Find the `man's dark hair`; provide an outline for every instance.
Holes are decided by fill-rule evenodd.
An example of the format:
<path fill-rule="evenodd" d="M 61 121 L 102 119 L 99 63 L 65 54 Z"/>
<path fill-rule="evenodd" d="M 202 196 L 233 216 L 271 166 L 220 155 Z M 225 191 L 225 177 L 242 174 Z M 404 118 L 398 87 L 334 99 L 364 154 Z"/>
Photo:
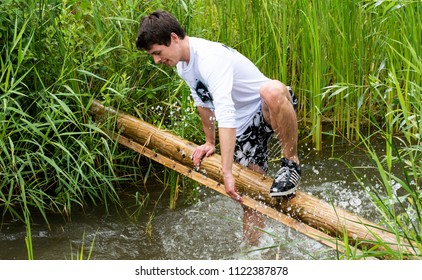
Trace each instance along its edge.
<path fill-rule="evenodd" d="M 176 18 L 169 13 L 165 11 L 153 11 L 150 15 L 145 17 L 141 19 L 136 44 L 137 49 L 142 50 L 149 50 L 153 44 L 157 44 L 162 45 L 169 46 L 171 42 L 171 33 L 175 33 L 180 39 L 184 39 L 186 35 L 184 30 L 179 23 Z"/>

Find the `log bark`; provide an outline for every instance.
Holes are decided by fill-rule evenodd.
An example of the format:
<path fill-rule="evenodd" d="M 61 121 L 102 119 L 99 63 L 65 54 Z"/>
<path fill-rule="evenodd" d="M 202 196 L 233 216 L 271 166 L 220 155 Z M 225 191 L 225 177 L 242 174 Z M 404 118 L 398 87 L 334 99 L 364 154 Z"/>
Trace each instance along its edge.
<path fill-rule="evenodd" d="M 346 240 L 362 249 L 367 248 L 373 248 L 373 244 L 381 240 L 391 249 L 411 255 L 418 254 L 407 242 L 380 226 L 368 220 L 319 199 L 300 190 L 296 191 L 296 195 L 288 199 L 277 199 L 269 197 L 269 192 L 273 179 L 269 176 L 260 174 L 238 164 L 234 164 L 233 172 L 238 190 L 244 195 L 261 202 L 287 216 L 334 237 Z M 173 160 L 182 165 L 194 169 L 193 163 L 190 157 L 197 145 L 168 132 L 162 130 L 133 116 L 105 107 L 98 101 L 94 100 L 90 108 L 89 112 L 96 121 L 102 122 L 110 118 L 115 118 L 117 126 L 115 129 L 122 135 L 143 146 Z M 199 172 L 204 176 L 222 184 L 221 159 L 220 155 L 216 154 L 202 160 Z"/>

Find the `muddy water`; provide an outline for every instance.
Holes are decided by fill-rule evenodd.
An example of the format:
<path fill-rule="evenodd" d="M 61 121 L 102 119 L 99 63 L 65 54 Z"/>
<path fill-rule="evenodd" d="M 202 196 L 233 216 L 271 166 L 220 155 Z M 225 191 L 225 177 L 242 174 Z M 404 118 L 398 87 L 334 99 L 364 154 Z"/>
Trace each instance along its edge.
<path fill-rule="evenodd" d="M 83 251 L 85 260 L 89 251 L 91 259 L 111 260 L 160 259 L 307 259 L 333 259 L 336 255 L 333 250 L 281 224 L 268 220 L 264 236 L 259 248 L 249 248 L 242 245 L 241 221 L 242 209 L 237 203 L 210 190 L 200 188 L 198 202 L 191 205 L 184 205 L 180 201 L 177 210 L 169 210 L 167 194 L 162 195 L 163 187 L 158 185 L 149 187 L 150 198 L 147 209 L 135 219 L 129 217 L 135 212 L 135 190 L 127 189 L 123 195 L 122 208 L 112 208 L 107 212 L 104 207 L 99 206 L 73 212 L 72 221 L 65 221 L 59 216 L 50 218 L 50 228 L 40 219 L 35 219 L 32 225 L 33 250 L 35 259 L 78 259 Z M 333 155 L 330 145 L 325 146 L 323 153 L 314 152 L 306 143 L 300 146 L 302 163 L 302 173 L 301 190 L 322 198 L 366 218 L 374 221 L 374 210 L 365 191 L 359 186 L 351 172 L 343 163 L 329 158 L 333 157 L 341 158 L 355 166 L 367 166 L 369 162 L 365 152 L 348 145 L 337 144 Z M 13 220 L 5 220 L 0 230 L 0 259 L 27 259 L 25 240 L 26 233 L 25 228 L 20 222 Z M 365 175 L 369 178 L 376 176 L 376 169 L 366 168 Z M 278 165 L 275 161 L 270 166 L 270 175 L 275 173 Z"/>

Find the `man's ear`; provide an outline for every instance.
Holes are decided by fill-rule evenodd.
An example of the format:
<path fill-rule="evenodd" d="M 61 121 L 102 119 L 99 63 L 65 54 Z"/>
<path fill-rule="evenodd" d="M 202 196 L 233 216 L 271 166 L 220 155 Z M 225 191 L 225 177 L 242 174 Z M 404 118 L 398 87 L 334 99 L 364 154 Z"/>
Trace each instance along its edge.
<path fill-rule="evenodd" d="M 178 43 L 180 39 L 179 38 L 177 34 L 173 32 L 170 34 L 172 44 L 173 42 Z"/>

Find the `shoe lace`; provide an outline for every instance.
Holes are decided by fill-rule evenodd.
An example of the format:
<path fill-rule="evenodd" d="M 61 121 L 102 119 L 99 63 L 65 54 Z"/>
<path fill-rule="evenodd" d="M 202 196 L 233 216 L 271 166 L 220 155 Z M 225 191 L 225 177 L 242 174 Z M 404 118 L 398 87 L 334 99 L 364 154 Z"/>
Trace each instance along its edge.
<path fill-rule="evenodd" d="M 277 182 L 283 181 L 287 181 L 289 178 L 290 174 L 290 170 L 287 166 L 283 166 L 277 173 L 275 177 Z"/>

